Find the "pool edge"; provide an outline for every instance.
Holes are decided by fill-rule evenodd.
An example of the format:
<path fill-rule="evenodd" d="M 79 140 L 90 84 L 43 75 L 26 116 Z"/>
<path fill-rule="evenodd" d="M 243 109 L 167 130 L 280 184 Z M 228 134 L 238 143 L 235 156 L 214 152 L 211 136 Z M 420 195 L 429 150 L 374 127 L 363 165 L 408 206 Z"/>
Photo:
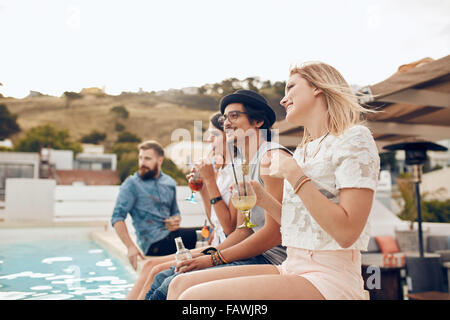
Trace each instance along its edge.
<path fill-rule="evenodd" d="M 114 232 L 106 231 L 94 231 L 90 233 L 91 239 L 103 247 L 112 255 L 123 263 L 125 267 L 135 273 L 136 277 L 140 272 L 146 260 L 138 259 L 137 270 L 134 270 L 130 265 L 129 261 L 127 257 L 127 249 L 121 241 L 119 237 Z"/>

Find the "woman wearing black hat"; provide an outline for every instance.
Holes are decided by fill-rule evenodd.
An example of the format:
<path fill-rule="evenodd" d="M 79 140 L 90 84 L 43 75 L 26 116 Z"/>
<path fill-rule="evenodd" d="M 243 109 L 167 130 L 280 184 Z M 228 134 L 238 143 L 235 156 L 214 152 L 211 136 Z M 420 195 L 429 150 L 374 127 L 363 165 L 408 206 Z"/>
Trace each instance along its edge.
<path fill-rule="evenodd" d="M 287 247 L 287 259 L 278 267 L 269 265 L 235 266 L 218 270 L 211 270 L 185 275 L 185 281 L 174 281 L 173 291 L 169 292 L 171 298 L 192 299 L 363 299 L 367 297 L 361 272 L 361 250 L 367 250 L 369 238 L 368 218 L 378 180 L 379 166 L 378 151 L 371 133 L 360 121 L 360 115 L 368 111 L 359 105 L 348 84 L 337 70 L 326 64 L 318 62 L 296 66 L 290 70 L 290 75 L 281 104 L 286 108 L 288 122 L 304 128 L 304 137 L 292 158 L 279 153 L 270 159 L 270 176 L 285 179 L 283 199 L 282 204 L 271 196 L 256 182 L 252 183 L 258 198 L 257 204 L 265 209 L 275 221 L 281 224 L 282 243 Z"/>

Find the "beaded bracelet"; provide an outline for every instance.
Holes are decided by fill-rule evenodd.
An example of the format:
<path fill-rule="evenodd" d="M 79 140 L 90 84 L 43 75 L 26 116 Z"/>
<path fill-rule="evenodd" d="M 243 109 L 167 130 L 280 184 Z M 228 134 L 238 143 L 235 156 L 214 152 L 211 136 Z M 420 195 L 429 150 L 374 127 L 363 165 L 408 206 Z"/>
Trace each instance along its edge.
<path fill-rule="evenodd" d="M 211 254 L 211 257 L 212 261 L 214 267 L 215 266 L 223 264 L 223 261 L 219 258 L 218 253 L 219 252 L 215 252 Z"/>
<path fill-rule="evenodd" d="M 307 182 L 312 180 L 309 178 L 307 178 L 303 180 L 294 191 L 294 194 L 297 194 L 302 186 Z"/>
<path fill-rule="evenodd" d="M 228 260 L 227 262 L 223 257 L 223 256 L 220 251 L 221 250 L 217 250 L 218 257 L 222 260 L 223 263 L 228 264 Z"/>

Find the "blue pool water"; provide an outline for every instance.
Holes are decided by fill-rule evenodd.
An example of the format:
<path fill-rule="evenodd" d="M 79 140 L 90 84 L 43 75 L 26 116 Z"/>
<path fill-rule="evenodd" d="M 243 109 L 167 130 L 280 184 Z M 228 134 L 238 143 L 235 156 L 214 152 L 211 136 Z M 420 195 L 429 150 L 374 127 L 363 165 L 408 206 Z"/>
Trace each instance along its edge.
<path fill-rule="evenodd" d="M 60 300 L 65 299 L 80 300 L 103 299 L 113 300 L 124 299 L 136 280 L 136 275 L 128 270 L 120 261 L 109 255 L 107 251 L 93 241 L 87 240 L 41 240 L 24 243 L 18 243 L 0 244 L 0 300 L 9 299 L 16 300 L 43 299 Z"/>

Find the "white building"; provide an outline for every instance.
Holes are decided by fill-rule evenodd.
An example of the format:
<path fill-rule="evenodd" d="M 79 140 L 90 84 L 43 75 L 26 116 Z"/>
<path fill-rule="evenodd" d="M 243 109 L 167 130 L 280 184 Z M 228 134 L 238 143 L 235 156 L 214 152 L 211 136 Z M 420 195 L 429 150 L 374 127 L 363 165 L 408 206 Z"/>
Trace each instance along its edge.
<path fill-rule="evenodd" d="M 422 178 L 422 182 L 420 186 L 420 190 L 425 199 L 435 199 L 443 201 L 444 200 L 450 199 L 450 167 L 445 167 L 445 168 L 438 170 L 433 171 L 423 174 Z"/>
<path fill-rule="evenodd" d="M 74 169 L 89 170 L 110 170 L 115 171 L 117 167 L 117 154 L 99 154 L 85 153 L 77 154 L 74 165 Z"/>
<path fill-rule="evenodd" d="M 55 170 L 73 170 L 73 164 L 74 152 L 71 150 L 57 150 L 46 148 L 41 149 L 41 159 L 55 166 Z"/>
<path fill-rule="evenodd" d="M 5 194 L 6 184 L 6 179 L 11 178 L 32 178 L 36 179 L 39 178 L 39 165 L 40 161 L 38 153 L 14 152 L 0 152 L 0 202 L 3 202 Z"/>
<path fill-rule="evenodd" d="M 74 169 L 87 170 L 110 170 L 115 171 L 117 167 L 117 154 L 108 154 L 104 153 L 104 145 L 87 144 L 83 144 L 83 153 L 79 153 L 76 157 L 74 163 Z"/>
<path fill-rule="evenodd" d="M 82 144 L 83 152 L 83 153 L 88 154 L 104 154 L 104 147 L 103 145 L 89 144 Z"/>
<path fill-rule="evenodd" d="M 10 139 L 6 139 L 4 140 L 0 140 L 0 147 L 8 148 L 12 149 L 13 148 L 13 144 L 11 140 Z"/>
<path fill-rule="evenodd" d="M 184 87 L 186 88 L 182 88 L 181 90 L 184 94 L 193 95 L 198 94 L 198 89 L 199 91 L 198 87 Z"/>

